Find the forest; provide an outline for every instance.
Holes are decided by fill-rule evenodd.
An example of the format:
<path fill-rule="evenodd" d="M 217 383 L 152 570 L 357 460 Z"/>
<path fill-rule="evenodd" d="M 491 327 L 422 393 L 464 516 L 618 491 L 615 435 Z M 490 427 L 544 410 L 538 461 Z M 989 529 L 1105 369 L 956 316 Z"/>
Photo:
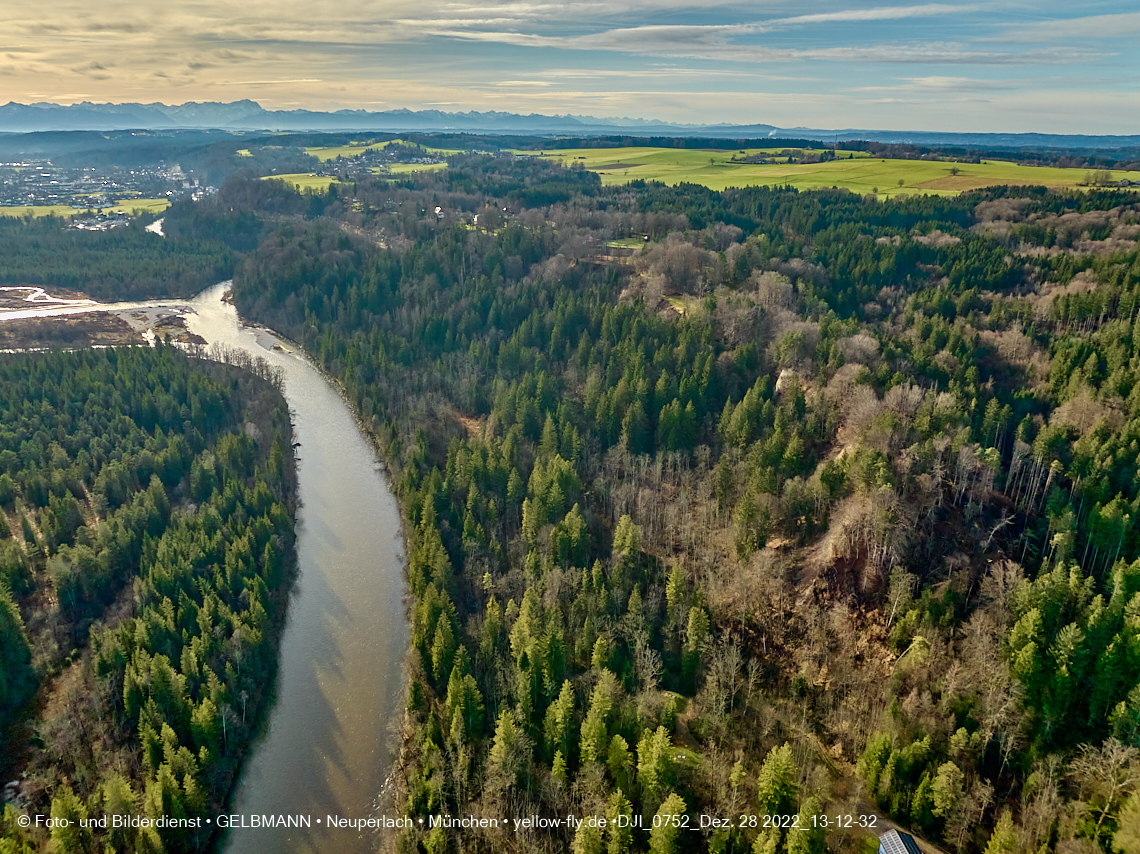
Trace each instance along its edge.
<path fill-rule="evenodd" d="M 434 178 L 354 185 L 354 203 L 281 225 L 235 271 L 235 296 L 241 312 L 293 336 L 344 384 L 394 469 L 410 532 L 411 673 L 395 807 L 412 815 L 606 815 L 609 828 L 403 832 L 392 851 L 793 852 L 874 850 L 859 815 L 893 821 L 949 851 L 1138 851 L 1140 740 L 1140 537 L 1131 521 L 1140 503 L 1136 318 L 1140 208 L 1130 192 L 1052 193 L 1036 187 L 881 202 L 846 192 L 647 185 L 603 188 L 586 172 L 473 156 Z M 695 828 L 698 814 L 732 817 L 731 827 Z M 822 814 L 857 816 L 855 827 L 818 824 Z M 621 828 L 620 815 L 642 815 L 642 829 Z M 747 816 L 786 816 L 778 828 Z"/>
<path fill-rule="evenodd" d="M 426 819 L 386 840 L 394 852 L 509 851 L 804 854 L 873 852 L 890 821 L 945 851 L 1003 854 L 1140 852 L 1140 422 L 1140 197 L 1128 190 L 1053 192 L 1033 186 L 880 201 L 841 190 L 601 184 L 595 174 L 530 158 L 468 153 L 439 173 L 358 179 L 306 197 L 248 175 L 231 178 L 217 196 L 173 217 L 186 243 L 227 240 L 239 312 L 296 340 L 343 388 L 386 459 L 405 517 L 412 640 L 391 812 Z M 116 632 L 77 617 L 71 637 L 88 637 L 90 684 L 104 684 L 138 754 L 132 797 L 177 797 L 189 817 L 231 765 L 247 649 L 198 641 L 193 625 L 228 623 L 220 637 L 260 638 L 275 586 L 216 570 L 217 605 L 173 569 L 230 560 L 203 508 L 174 518 L 191 527 L 138 565 L 151 616 Z M 269 480 L 264 500 L 283 507 L 274 453 L 231 477 L 203 433 L 181 470 L 183 498 L 240 517 L 249 545 L 233 559 L 256 576 L 285 554 L 284 517 L 225 502 L 223 484 Z M 434 816 L 605 816 L 606 826 L 456 830 L 427 821 Z M 81 807 L 107 797 L 101 755 L 65 771 Z M 9 631 L 30 638 L 11 673 L 42 673 L 30 622 L 10 606 Z M 37 488 L 16 450 L 9 474 L 23 507 Z M 54 522 L 31 532 L 50 565 Z M 39 505 L 51 520 L 70 517 L 63 495 Z M 27 595 L 24 569 L 8 573 L 12 603 Z M 101 844 L 119 850 L 150 850 L 139 839 Z M 729 821 L 702 829 L 701 814 Z"/>
<path fill-rule="evenodd" d="M 165 296 L 190 296 L 232 273 L 234 259 L 228 246 L 194 241 L 162 240 L 144 230 L 142 222 L 136 221 L 127 227 L 103 232 L 82 232 L 66 230 L 62 221 L 55 217 L 29 218 L 4 218 L 0 223 L 0 237 L 5 247 L 0 259 L 0 282 L 9 285 L 52 285 L 84 293 L 99 301 L 126 301 Z"/>
<path fill-rule="evenodd" d="M 267 228 L 265 218 L 276 214 L 306 211 L 309 201 L 288 190 L 281 182 L 254 181 L 247 176 L 226 186 L 208 213 L 192 201 L 179 201 L 162 214 L 164 237 L 144 230 L 154 215 L 134 219 L 127 227 L 98 232 L 69 230 L 59 217 L 0 218 L 0 239 L 5 250 L 0 255 L 0 284 L 52 286 L 82 293 L 100 302 L 132 301 L 168 297 L 190 297 L 221 280 L 231 277 L 240 254 L 254 249 Z M 318 206 L 323 211 L 324 199 L 317 196 Z"/>
<path fill-rule="evenodd" d="M 172 852 L 204 850 L 213 834 L 202 819 L 221 808 L 262 706 L 292 574 L 294 476 L 288 411 L 269 371 L 251 372 L 193 358 L 160 341 L 156 347 L 4 356 L 0 361 L 0 762 L 5 781 L 19 771 L 16 802 L 22 809 L 71 821 L 70 826 L 21 830 L 13 804 L 6 805 L 0 830 L 2 852 Z M 173 819 L 168 826 L 94 829 L 79 821 L 106 815 Z"/>

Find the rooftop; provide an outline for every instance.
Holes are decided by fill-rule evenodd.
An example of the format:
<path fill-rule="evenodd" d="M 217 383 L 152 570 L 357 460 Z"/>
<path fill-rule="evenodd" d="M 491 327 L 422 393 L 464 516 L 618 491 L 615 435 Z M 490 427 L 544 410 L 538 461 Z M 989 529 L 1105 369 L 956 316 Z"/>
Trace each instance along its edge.
<path fill-rule="evenodd" d="M 909 834 L 895 829 L 891 829 L 882 834 L 879 838 L 880 844 L 880 853 L 885 854 L 922 854 L 913 837 Z"/>

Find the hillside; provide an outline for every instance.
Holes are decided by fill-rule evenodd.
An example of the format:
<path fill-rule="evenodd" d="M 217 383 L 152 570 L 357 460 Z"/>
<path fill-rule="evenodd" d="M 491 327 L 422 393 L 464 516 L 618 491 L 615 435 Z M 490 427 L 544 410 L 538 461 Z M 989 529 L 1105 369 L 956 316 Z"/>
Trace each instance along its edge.
<path fill-rule="evenodd" d="M 344 384 L 395 471 L 411 534 L 412 673 L 396 809 L 417 816 L 608 815 L 610 826 L 462 830 L 467 850 L 860 851 L 867 831 L 866 802 L 920 835 L 959 851 L 1106 850 L 1135 831 L 1131 776 L 1140 756 L 1140 687 L 1133 612 L 1140 592 L 1134 354 L 1140 215 L 1135 194 L 1017 188 L 885 202 L 841 191 L 601 185 L 590 173 L 501 158 L 453 157 L 445 174 L 354 185 L 353 207 L 334 198 L 321 219 L 287 225 L 244 261 L 234 282 L 241 311 L 290 334 Z M 461 831 L 424 827 L 394 840 L 394 850 L 445 850 Z M 644 815 L 645 830 L 621 830 L 620 815 Z M 701 814 L 734 818 L 723 827 L 695 827 Z M 820 824 L 821 815 L 854 815 L 854 826 Z"/>
<path fill-rule="evenodd" d="M 251 99 L 229 102 L 189 102 L 177 105 L 157 103 L 93 103 L 89 101 L 65 105 L 47 102 L 26 104 L 11 102 L 0 106 L 0 127 L 7 133 L 34 133 L 52 131 L 89 131 L 185 129 L 214 130 L 453 132 L 485 134 L 593 135 L 623 134 L 711 137 L 725 139 L 765 138 L 870 140 L 885 143 L 970 146 L 975 148 L 1096 149 L 1135 148 L 1140 146 L 1140 136 L 1031 133 L 982 133 L 936 132 L 911 129 L 892 130 L 859 128 L 783 128 L 764 123 L 691 124 L 639 118 L 574 115 L 519 114 L 503 111 L 382 110 L 267 110 Z"/>
<path fill-rule="evenodd" d="M 761 854 L 863 853 L 890 820 L 944 851 L 1002 854 L 1124 851 L 1140 831 L 1140 531 L 1140 342 L 1140 197 L 1133 190 L 1020 186 L 888 199 L 839 189 L 718 188 L 642 181 L 607 187 L 594 172 L 533 157 L 448 153 L 446 170 L 396 175 L 341 171 L 327 190 L 298 195 L 282 182 L 239 176 L 180 216 L 185 252 L 241 223 L 241 241 L 233 241 L 234 299 L 243 315 L 289 336 L 341 385 L 386 460 L 405 517 L 411 641 L 399 763 L 381 809 L 414 822 L 381 841 L 391 851 L 755 852 Z M 476 829 L 431 822 L 439 815 L 486 820 Z M 20 474 L 21 507 L 39 483 Z"/>

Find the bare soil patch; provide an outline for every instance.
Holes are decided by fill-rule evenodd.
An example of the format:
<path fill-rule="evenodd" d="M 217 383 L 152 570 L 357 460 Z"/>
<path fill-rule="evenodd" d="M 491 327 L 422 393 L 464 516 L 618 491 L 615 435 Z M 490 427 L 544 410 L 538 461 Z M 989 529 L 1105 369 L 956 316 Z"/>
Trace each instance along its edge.
<path fill-rule="evenodd" d="M 143 308 L 121 310 L 116 314 L 135 331 L 141 334 L 147 341 L 152 336 L 175 342 L 205 345 L 206 341 L 199 336 L 189 332 L 185 319 L 185 313 L 183 309 L 158 306 Z"/>
<path fill-rule="evenodd" d="M 481 425 L 478 419 L 464 415 L 456 411 L 453 416 L 463 427 L 466 431 L 469 438 L 475 438 L 479 436 L 481 431 Z"/>
<path fill-rule="evenodd" d="M 29 301 L 28 297 L 38 291 L 42 291 L 54 298 L 65 300 L 85 300 L 90 299 L 89 295 L 80 291 L 56 286 L 22 285 L 2 283 L 0 293 L 0 309 L 20 310 L 39 307 L 51 304 L 38 301 Z"/>
<path fill-rule="evenodd" d="M 155 335 L 169 341 L 202 345 L 209 343 L 200 336 L 189 331 L 185 320 L 182 316 L 165 316 L 158 319 L 153 328 Z"/>
<path fill-rule="evenodd" d="M 113 346 L 145 343 L 142 334 L 136 331 L 120 316 L 105 311 L 82 315 L 11 320 L 0 323 L 0 350 L 15 350 L 58 348 L 75 348 L 95 346 Z"/>

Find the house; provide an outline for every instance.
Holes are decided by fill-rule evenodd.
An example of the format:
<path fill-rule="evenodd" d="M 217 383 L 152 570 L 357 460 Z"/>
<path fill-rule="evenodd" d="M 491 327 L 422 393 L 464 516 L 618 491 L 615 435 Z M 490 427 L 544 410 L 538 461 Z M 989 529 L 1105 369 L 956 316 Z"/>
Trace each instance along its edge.
<path fill-rule="evenodd" d="M 882 834 L 879 838 L 879 854 L 922 854 L 912 835 L 902 831 L 891 829 Z"/>

